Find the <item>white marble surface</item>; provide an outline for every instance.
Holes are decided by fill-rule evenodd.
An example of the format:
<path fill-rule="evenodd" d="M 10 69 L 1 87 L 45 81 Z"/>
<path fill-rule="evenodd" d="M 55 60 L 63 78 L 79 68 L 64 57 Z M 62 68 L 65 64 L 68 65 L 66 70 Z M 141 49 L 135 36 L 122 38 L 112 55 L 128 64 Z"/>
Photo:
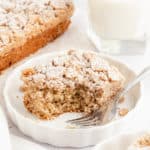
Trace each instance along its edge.
<path fill-rule="evenodd" d="M 75 13 L 72 19 L 72 23 L 67 32 L 59 38 L 52 43 L 49 44 L 45 47 L 40 50 L 36 54 L 29 57 L 26 60 L 41 54 L 43 53 L 47 53 L 52 51 L 70 49 L 70 48 L 77 49 L 96 50 L 93 44 L 91 43 L 86 34 L 87 21 L 86 14 L 86 6 L 85 4 L 86 0 L 75 0 L 75 5 L 77 6 L 75 12 Z M 149 90 L 150 92 L 150 76 L 143 81 L 144 86 L 143 93 L 144 94 L 143 103 L 141 103 L 140 113 L 140 117 L 138 114 L 135 118 L 133 122 L 133 128 L 135 128 L 135 124 L 136 122 L 136 127 L 143 128 L 149 127 L 150 125 L 150 118 L 146 115 L 150 113 L 149 105 L 150 107 L 150 98 L 149 100 L 150 95 Z M 115 56 L 119 59 L 126 63 L 132 68 L 136 71 L 138 72 L 145 66 L 149 64 L 150 66 L 150 49 L 147 49 L 147 51 L 145 55 L 137 56 Z M 19 140 L 15 137 L 17 136 L 27 140 L 37 143 L 34 141 L 30 138 L 23 135 L 11 122 L 8 117 L 10 133 L 12 134 L 11 139 L 13 150 L 19 150 L 26 145 L 26 147 L 28 142 L 23 141 L 21 145 Z M 3 73 L 0 77 L 0 104 L 1 102 L 4 107 L 4 103 L 2 93 L 3 88 L 5 81 L 5 80 L 12 69 L 25 61 L 24 59 L 23 61 L 15 65 L 11 68 Z M 67 150 L 67 149 L 68 148 L 60 148 L 54 147 L 51 145 L 44 144 L 38 143 L 39 145 L 40 145 L 47 150 Z M 35 149 L 35 145 L 30 143 L 26 149 Z M 91 147 L 87 147 L 89 148 L 85 148 L 82 150 L 90 150 L 93 148 Z M 68 150 L 74 150 L 75 149 L 69 148 L 68 149 Z M 18 146 L 16 143 L 18 140 Z M 0 149 L 4 149 L 1 146 Z M 42 147 L 41 150 L 43 150 Z M 148 48 L 150 47 L 149 45 Z"/>

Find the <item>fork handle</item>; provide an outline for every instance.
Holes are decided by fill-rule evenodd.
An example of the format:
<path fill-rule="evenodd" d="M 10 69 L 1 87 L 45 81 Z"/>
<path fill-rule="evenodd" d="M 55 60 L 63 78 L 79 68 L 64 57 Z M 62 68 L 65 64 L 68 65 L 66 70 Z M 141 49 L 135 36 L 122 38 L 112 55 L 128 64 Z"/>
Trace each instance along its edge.
<path fill-rule="evenodd" d="M 148 66 L 144 68 L 131 82 L 129 82 L 121 92 L 119 96 L 119 98 L 123 96 L 133 87 L 139 82 L 144 79 L 145 76 L 150 73 L 150 66 Z M 119 102 L 119 99 L 118 100 Z"/>

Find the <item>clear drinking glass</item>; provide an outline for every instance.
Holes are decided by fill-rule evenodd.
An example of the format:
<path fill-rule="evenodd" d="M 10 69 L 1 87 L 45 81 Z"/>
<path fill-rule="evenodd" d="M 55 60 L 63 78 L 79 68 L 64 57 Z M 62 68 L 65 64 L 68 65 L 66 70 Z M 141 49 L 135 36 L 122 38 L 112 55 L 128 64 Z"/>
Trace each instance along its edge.
<path fill-rule="evenodd" d="M 89 20 L 88 29 L 88 35 L 98 49 L 102 52 L 108 53 L 111 54 L 130 54 L 128 55 L 136 54 L 140 54 L 144 53 L 145 50 L 147 45 L 147 25 L 148 17 L 147 19 L 148 9 L 149 8 L 148 1 L 150 0 L 88 0 L 88 22 Z"/>

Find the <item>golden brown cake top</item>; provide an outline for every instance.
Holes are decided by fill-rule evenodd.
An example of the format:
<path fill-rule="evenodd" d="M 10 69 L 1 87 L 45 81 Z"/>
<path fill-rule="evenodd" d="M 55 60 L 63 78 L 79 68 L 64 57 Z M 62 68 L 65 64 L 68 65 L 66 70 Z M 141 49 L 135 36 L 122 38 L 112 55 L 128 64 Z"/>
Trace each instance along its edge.
<path fill-rule="evenodd" d="M 73 5 L 71 0 L 1 0 L 0 3 L 0 50 L 3 50 L 4 48 L 13 47 L 14 45 L 13 46 L 14 42 L 16 47 L 18 43 L 19 44 L 25 42 L 25 40 L 42 32 L 51 27 L 52 28 L 59 24 L 59 23 L 69 19 L 72 14 L 73 10 Z"/>
<path fill-rule="evenodd" d="M 34 67 L 33 70 L 29 70 L 29 74 L 28 75 L 26 71 L 25 78 L 25 79 L 30 80 L 31 80 L 35 83 L 39 83 L 38 84 L 42 90 L 46 86 L 50 88 L 63 89 L 69 86 L 71 89 L 76 87 L 78 83 L 78 85 L 83 85 L 91 90 L 102 89 L 110 83 L 117 82 L 119 83 L 118 86 L 122 85 L 124 81 L 124 78 L 118 70 L 118 69 L 112 66 L 105 60 L 94 53 L 85 51 L 82 53 L 78 53 L 78 51 L 71 50 L 66 54 L 61 54 L 56 57 L 50 59 L 50 63 L 48 65 L 38 66 Z"/>

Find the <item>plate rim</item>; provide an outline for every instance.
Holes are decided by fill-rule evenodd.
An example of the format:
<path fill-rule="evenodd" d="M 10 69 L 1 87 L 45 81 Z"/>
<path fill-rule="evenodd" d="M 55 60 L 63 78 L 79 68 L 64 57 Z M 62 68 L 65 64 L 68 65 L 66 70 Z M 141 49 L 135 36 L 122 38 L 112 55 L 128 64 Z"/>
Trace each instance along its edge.
<path fill-rule="evenodd" d="M 81 148 L 97 144 L 99 141 L 103 141 L 103 138 L 106 139 L 113 134 L 117 126 L 119 132 L 115 133 L 118 134 L 123 131 L 120 131 L 126 127 L 121 124 L 126 124 L 132 116 L 136 113 L 139 102 L 140 103 L 142 95 L 142 85 L 140 82 L 138 89 L 140 93 L 134 108 L 125 116 L 102 126 L 95 126 L 88 128 L 76 128 L 72 129 L 68 128 L 60 128 L 52 126 L 50 127 L 44 124 L 39 124 L 30 118 L 25 116 L 20 113 L 14 108 L 10 102 L 10 100 L 7 93 L 7 88 L 9 84 L 9 77 L 11 76 L 17 71 L 21 70 L 21 68 L 25 67 L 38 59 L 40 59 L 44 57 L 56 55 L 64 53 L 65 53 L 69 50 L 66 50 L 62 51 L 54 51 L 40 55 L 26 61 L 22 64 L 14 69 L 7 77 L 5 83 L 3 91 L 3 95 L 7 110 L 10 117 L 13 122 L 22 133 L 28 136 L 29 136 L 35 140 L 45 143 L 51 144 L 55 146 L 64 147 L 68 146 L 71 147 Z M 117 59 L 107 55 L 95 52 L 88 50 L 88 52 L 96 53 L 97 54 L 101 57 L 111 62 L 112 61 L 117 64 L 122 66 L 131 72 L 134 77 L 136 74 L 128 65 Z M 45 135 L 45 131 L 46 132 L 51 132 L 52 135 Z M 30 127 L 25 127 L 22 122 L 27 122 L 26 124 Z M 60 137 L 65 137 L 63 136 L 67 137 L 67 138 L 63 140 L 59 140 Z M 104 133 L 99 135 L 96 136 L 97 133 Z M 71 138 L 76 139 L 76 141 L 72 141 Z M 82 50 L 75 50 L 80 52 Z M 38 132 L 37 130 L 40 130 L 41 128 L 42 130 Z M 82 137 L 84 139 L 78 139 Z M 109 133 L 108 135 L 108 130 L 110 130 Z M 33 131 L 33 133 L 31 129 L 35 130 Z M 52 139 L 49 137 L 53 137 Z"/>
<path fill-rule="evenodd" d="M 14 112 L 18 114 L 25 119 L 27 119 L 29 121 L 36 123 L 36 122 L 29 118 L 24 116 L 17 112 L 18 111 L 14 108 L 13 107 L 9 102 L 10 101 L 8 96 L 7 93 L 7 86 L 9 85 L 8 81 L 9 83 L 9 77 L 14 75 L 13 74 L 17 71 L 20 70 L 21 67 L 26 65 L 31 62 L 36 60 L 41 59 L 47 56 L 47 55 L 50 56 L 59 54 L 59 55 L 67 52 L 69 50 L 65 50 L 57 52 L 55 51 L 43 54 L 39 56 L 37 56 L 26 61 L 22 64 L 18 66 L 13 70 L 11 72 L 7 77 L 7 79 L 6 79 L 3 91 L 3 93 L 6 105 L 10 105 L 8 106 L 11 107 Z M 139 97 L 135 106 L 127 115 L 122 118 L 119 118 L 119 119 L 109 123 L 105 125 L 99 126 L 93 126 L 89 128 L 76 128 L 73 130 L 89 130 L 93 129 L 92 130 L 101 128 L 102 129 L 106 127 L 108 127 L 114 124 L 124 120 L 132 113 L 134 112 L 141 98 L 141 82 L 139 85 Z M 111 56 L 109 56 L 105 54 L 98 53 L 93 51 L 88 50 L 88 52 L 96 53 L 97 54 L 101 57 L 108 60 L 108 59 L 115 62 L 120 64 L 124 66 L 130 70 L 135 76 L 137 74 L 132 70 L 131 70 L 129 66 L 121 61 L 115 58 L 115 59 Z M 52 127 L 53 129 L 62 130 L 71 130 L 73 129 L 66 128 L 62 129 L 58 128 L 54 128 Z M 86 51 L 84 50 L 74 50 L 77 51 Z M 44 125 L 39 125 L 42 126 L 46 126 Z"/>

